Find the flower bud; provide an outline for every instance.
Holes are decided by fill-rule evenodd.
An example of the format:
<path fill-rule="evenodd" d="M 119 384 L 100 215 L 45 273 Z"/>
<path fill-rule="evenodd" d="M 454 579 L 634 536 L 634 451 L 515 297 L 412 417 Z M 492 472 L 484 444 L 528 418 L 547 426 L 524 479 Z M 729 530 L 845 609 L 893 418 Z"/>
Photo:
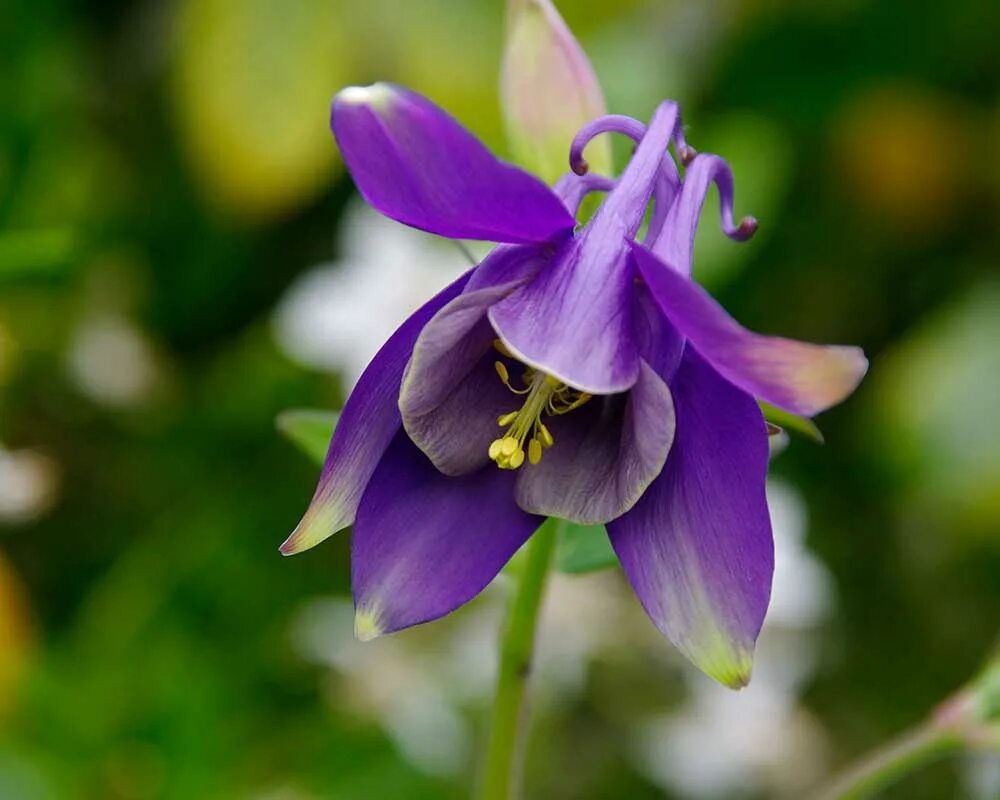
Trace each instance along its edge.
<path fill-rule="evenodd" d="M 587 57 L 550 0 L 509 0 L 508 29 L 501 76 L 501 99 L 509 145 L 516 161 L 552 184 L 568 170 L 568 153 L 573 136 L 583 124 L 606 113 L 602 90 Z M 607 174 L 612 170 L 611 145 L 605 136 L 588 146 L 587 161 L 594 171 Z"/>

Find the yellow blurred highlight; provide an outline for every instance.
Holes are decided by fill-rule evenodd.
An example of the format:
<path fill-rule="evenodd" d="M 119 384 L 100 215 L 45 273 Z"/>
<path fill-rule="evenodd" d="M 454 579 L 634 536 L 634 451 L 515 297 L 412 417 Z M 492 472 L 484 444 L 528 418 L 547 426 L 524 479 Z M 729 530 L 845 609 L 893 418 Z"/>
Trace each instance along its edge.
<path fill-rule="evenodd" d="M 973 137 L 965 112 L 948 98 L 930 94 L 914 87 L 881 86 L 857 98 L 845 108 L 835 142 L 836 160 L 851 198 L 868 212 L 916 235 L 945 227 L 955 214 L 962 191 L 969 179 Z"/>
<path fill-rule="evenodd" d="M 6 715 L 15 704 L 21 681 L 34 649 L 35 635 L 27 594 L 20 579 L 5 556 L 0 552 L 0 716 Z"/>
<path fill-rule="evenodd" d="M 310 199 L 328 183 L 337 166 L 337 150 L 328 125 L 330 101 L 335 92 L 352 81 L 352 52 L 343 21 L 351 17 L 347 5 L 337 0 L 301 0 L 292 4 L 276 0 L 187 0 L 181 4 L 177 33 L 173 83 L 178 122 L 190 162 L 209 197 L 226 213 L 252 221 L 281 217 Z"/>

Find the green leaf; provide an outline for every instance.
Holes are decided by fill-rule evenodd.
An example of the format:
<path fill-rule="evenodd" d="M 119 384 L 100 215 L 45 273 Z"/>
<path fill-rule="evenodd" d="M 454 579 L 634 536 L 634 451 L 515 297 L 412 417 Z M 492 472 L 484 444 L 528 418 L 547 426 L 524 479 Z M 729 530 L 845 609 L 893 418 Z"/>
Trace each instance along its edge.
<path fill-rule="evenodd" d="M 767 421 L 786 431 L 793 432 L 819 444 L 823 444 L 825 440 L 821 431 L 812 420 L 793 414 L 761 401 L 759 404 Z"/>
<path fill-rule="evenodd" d="M 281 433 L 317 464 L 322 465 L 333 432 L 339 417 L 339 412 L 311 409 L 293 409 L 282 412 L 276 419 L 276 426 Z"/>
<path fill-rule="evenodd" d="M 0 233 L 0 282 L 59 276 L 72 270 L 79 257 L 80 249 L 80 237 L 72 228 L 45 228 L 34 230 L 10 230 Z"/>
<path fill-rule="evenodd" d="M 616 565 L 618 561 L 603 525 L 586 525 L 560 520 L 556 556 L 556 569 L 562 573 L 579 574 L 599 570 Z"/>

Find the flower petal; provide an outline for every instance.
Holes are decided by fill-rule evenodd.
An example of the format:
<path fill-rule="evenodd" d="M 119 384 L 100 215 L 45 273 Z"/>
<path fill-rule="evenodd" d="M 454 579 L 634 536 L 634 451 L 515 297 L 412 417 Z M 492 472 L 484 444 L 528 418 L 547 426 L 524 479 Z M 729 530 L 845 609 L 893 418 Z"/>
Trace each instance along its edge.
<path fill-rule="evenodd" d="M 754 399 L 722 378 L 697 354 L 688 347 L 671 388 L 676 408 L 676 437 L 664 470 L 631 511 L 608 525 L 609 536 L 630 583 L 655 625 L 704 672 L 727 686 L 738 689 L 749 681 L 754 647 L 769 601 L 774 559 L 770 522 L 764 493 L 768 458 L 768 439 L 764 419 Z"/>
<path fill-rule="evenodd" d="M 476 470 L 488 462 L 488 446 L 499 432 L 497 415 L 511 410 L 513 397 L 496 375 L 492 364 L 500 356 L 491 348 L 496 335 L 486 319 L 487 309 L 529 279 L 547 261 L 548 255 L 537 247 L 498 247 L 474 272 L 464 292 L 441 309 L 426 325 L 417 340 L 400 388 L 399 403 L 403 425 L 413 441 L 444 475 L 460 475 Z"/>
<path fill-rule="evenodd" d="M 489 308 L 489 320 L 504 343 L 517 359 L 545 372 L 574 387 L 595 394 L 612 394 L 627 390 L 636 381 L 639 371 L 639 358 L 634 338 L 632 322 L 634 273 L 626 256 L 624 238 L 599 241 L 586 237 L 565 242 L 552 261 L 529 283 Z"/>
<path fill-rule="evenodd" d="M 665 316 L 646 285 L 640 282 L 635 283 L 635 332 L 637 344 L 641 358 L 669 385 L 680 363 L 685 347 L 685 339 Z"/>
<path fill-rule="evenodd" d="M 481 142 L 443 110 L 416 93 L 391 84 L 378 83 L 368 87 L 350 87 L 339 92 L 332 103 L 331 126 L 359 191 L 373 207 L 395 220 L 448 238 L 473 239 L 513 243 L 541 243 L 555 240 L 572 230 L 575 222 L 558 199 L 539 179 L 494 157 Z"/>
<path fill-rule="evenodd" d="M 651 247 L 658 239 L 662 238 L 663 228 L 675 205 L 675 201 L 682 185 L 677 167 L 670 155 L 666 154 L 663 158 L 657 178 L 653 196 L 654 203 L 644 241 Z"/>
<path fill-rule="evenodd" d="M 464 275 L 444 289 L 407 319 L 381 348 L 360 378 L 344 407 L 330 443 L 319 482 L 309 507 L 297 527 L 279 549 L 285 555 L 291 555 L 310 548 L 352 523 L 363 492 L 383 453 L 399 429 L 401 423 L 397 400 L 404 370 L 420 331 L 436 312 L 461 292 L 472 272 Z"/>
<path fill-rule="evenodd" d="M 352 551 L 352 581 L 356 610 L 356 634 L 363 640 L 443 616 L 477 595 L 495 576 L 543 520 L 520 511 L 513 499 L 513 473 L 488 468 L 460 478 L 449 478 L 440 473 L 401 431 L 387 450 L 364 493 L 353 530 Z"/>
<path fill-rule="evenodd" d="M 513 0 L 510 4 L 508 33 L 501 74 L 501 97 L 509 142 L 519 162 L 530 167 L 551 184 L 568 170 L 568 145 L 579 128 L 589 121 L 606 113 L 601 87 L 586 55 L 550 0 Z M 588 161 L 599 172 L 610 173 L 612 168 L 611 146 L 606 138 L 591 144 Z"/>
<path fill-rule="evenodd" d="M 555 441 L 537 464 L 525 464 L 519 471 L 516 496 L 520 507 L 530 512 L 586 524 L 606 523 L 631 509 L 663 468 L 674 437 L 674 410 L 669 388 L 652 368 L 643 361 L 637 381 L 626 395 L 595 397 L 577 410 L 545 420 Z"/>
<path fill-rule="evenodd" d="M 675 138 L 678 117 L 676 104 L 666 102 L 658 108 L 631 161 L 598 211 L 579 236 L 564 243 L 546 269 L 539 272 L 535 279 L 491 308 L 488 316 L 495 329 L 516 358 L 570 385 L 593 394 L 611 395 L 629 389 L 638 377 L 640 360 L 633 330 L 634 271 L 626 242 L 632 238 L 641 223 L 668 144 Z"/>
<path fill-rule="evenodd" d="M 793 413 L 811 416 L 844 400 L 857 386 L 867 370 L 868 362 L 860 348 L 847 346 L 819 345 L 753 333 L 742 327 L 696 283 L 665 265 L 641 245 L 634 245 L 633 250 L 640 273 L 667 318 L 726 379 L 755 396 Z"/>
<path fill-rule="evenodd" d="M 578 175 L 574 173 L 567 173 L 560 178 L 553 188 L 554 192 L 560 197 L 569 212 L 576 216 L 584 199 L 593 192 L 609 192 L 617 185 L 615 180 L 598 174 L 590 173 L 583 175 Z"/>

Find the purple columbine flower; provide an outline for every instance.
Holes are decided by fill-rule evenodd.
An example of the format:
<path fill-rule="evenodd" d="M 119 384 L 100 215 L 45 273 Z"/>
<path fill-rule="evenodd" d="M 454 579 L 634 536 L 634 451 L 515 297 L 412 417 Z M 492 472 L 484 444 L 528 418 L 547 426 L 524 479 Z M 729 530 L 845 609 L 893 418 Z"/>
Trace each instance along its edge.
<path fill-rule="evenodd" d="M 366 639 L 440 617 L 471 599 L 486 586 L 547 516 L 605 525 L 626 575 L 655 625 L 705 672 L 730 687 L 745 685 L 770 594 L 774 550 L 765 495 L 769 432 L 755 397 L 797 414 L 812 415 L 846 398 L 868 366 L 858 348 L 814 345 L 754 334 L 741 327 L 691 279 L 691 256 L 697 220 L 709 185 L 718 185 L 724 231 L 733 239 L 747 239 L 757 226 L 751 217 L 734 224 L 732 175 L 722 158 L 696 154 L 683 140 L 676 103 L 663 102 L 647 126 L 631 118 L 607 115 L 583 127 L 570 147 L 571 172 L 551 190 L 529 174 L 498 160 L 460 124 L 426 99 L 399 86 L 380 84 L 343 90 L 333 102 L 332 128 L 358 188 L 372 207 L 401 222 L 446 237 L 501 242 L 487 258 L 412 314 L 376 355 L 343 408 L 312 504 L 281 552 L 298 553 L 353 523 L 352 576 L 358 637 Z M 634 156 L 618 179 L 586 174 L 582 151 L 591 138 L 605 132 L 619 132 L 636 140 Z M 579 203 L 594 190 L 608 195 L 586 226 L 575 222 Z M 644 240 L 636 240 L 651 199 L 654 205 Z M 685 168 L 682 179 L 668 148 L 672 144 Z"/>

